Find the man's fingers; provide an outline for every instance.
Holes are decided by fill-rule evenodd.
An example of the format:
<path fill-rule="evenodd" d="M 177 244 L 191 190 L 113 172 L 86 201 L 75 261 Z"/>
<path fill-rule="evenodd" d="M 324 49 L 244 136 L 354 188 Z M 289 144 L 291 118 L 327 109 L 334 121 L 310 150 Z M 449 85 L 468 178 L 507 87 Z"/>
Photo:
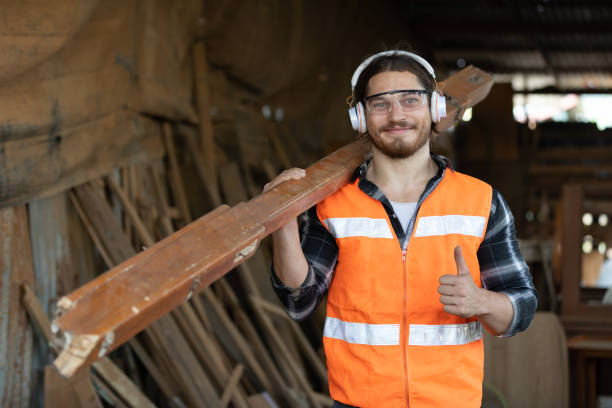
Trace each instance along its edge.
<path fill-rule="evenodd" d="M 462 250 L 460 246 L 456 246 L 454 249 L 454 255 L 455 261 L 457 268 L 457 275 L 461 275 L 468 274 L 469 276 L 470 272 L 469 269 L 462 254 Z"/>
<path fill-rule="evenodd" d="M 440 284 L 443 285 L 455 285 L 457 282 L 457 275 L 453 275 L 447 274 L 448 275 L 444 275 L 440 276 L 439 281 Z"/>
<path fill-rule="evenodd" d="M 453 296 L 449 296 L 443 295 L 441 296 L 440 297 L 440 302 L 444 305 L 456 305 L 457 303 L 457 298 Z"/>
<path fill-rule="evenodd" d="M 299 168 L 293 168 L 284 171 L 274 179 L 268 183 L 264 185 L 263 192 L 266 192 L 279 185 L 286 181 L 293 179 L 300 179 L 306 176 L 306 170 Z"/>
<path fill-rule="evenodd" d="M 455 295 L 456 289 L 451 285 L 440 285 L 438 288 L 438 293 L 442 295 L 449 295 L 447 296 Z"/>

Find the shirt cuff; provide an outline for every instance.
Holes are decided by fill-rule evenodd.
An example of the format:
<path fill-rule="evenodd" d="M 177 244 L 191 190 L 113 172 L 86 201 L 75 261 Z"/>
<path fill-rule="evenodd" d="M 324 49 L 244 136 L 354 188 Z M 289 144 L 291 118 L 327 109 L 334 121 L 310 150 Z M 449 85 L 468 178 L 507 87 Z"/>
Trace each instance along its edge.
<path fill-rule="evenodd" d="M 517 301 L 515 296 L 510 293 L 503 291 L 499 291 L 499 293 L 505 294 L 509 299 L 512 305 L 513 311 L 513 316 L 511 321 L 506 332 L 496 335 L 496 337 L 502 338 L 511 337 L 519 332 L 519 316 L 520 314 L 518 310 L 518 306 Z"/>

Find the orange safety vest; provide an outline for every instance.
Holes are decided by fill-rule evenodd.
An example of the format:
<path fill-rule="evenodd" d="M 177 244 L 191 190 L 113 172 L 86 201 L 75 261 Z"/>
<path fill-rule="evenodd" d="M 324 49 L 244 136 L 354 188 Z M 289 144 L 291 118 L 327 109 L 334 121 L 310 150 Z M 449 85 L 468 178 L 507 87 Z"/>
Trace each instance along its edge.
<path fill-rule="evenodd" d="M 333 399 L 358 407 L 481 407 L 484 357 L 481 324 L 474 318 L 466 319 L 444 312 L 437 290 L 440 275 L 457 273 L 453 250 L 459 244 L 475 283 L 481 286 L 477 251 L 484 236 L 491 206 L 492 190 L 488 184 L 463 174 L 447 169 L 439 183 L 418 208 L 415 224 L 404 254 L 381 202 L 369 196 L 358 188 L 358 179 L 316 205 L 318 217 L 334 237 L 339 248 L 338 260 L 328 295 L 326 320 L 323 340 L 327 358 L 330 392 Z"/>

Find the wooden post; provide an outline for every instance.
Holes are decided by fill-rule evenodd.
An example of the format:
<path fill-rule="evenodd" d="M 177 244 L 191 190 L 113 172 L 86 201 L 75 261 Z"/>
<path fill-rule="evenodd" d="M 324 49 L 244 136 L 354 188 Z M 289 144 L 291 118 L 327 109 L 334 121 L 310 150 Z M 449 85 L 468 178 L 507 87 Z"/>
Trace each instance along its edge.
<path fill-rule="evenodd" d="M 206 58 L 206 50 L 203 42 L 195 42 L 193 50 L 193 60 L 194 80 L 195 84 L 198 109 L 200 136 L 202 156 L 204 159 L 204 173 L 211 190 L 218 191 L 218 186 L 216 168 L 215 152 L 214 131 L 209 111 L 211 106 L 210 101 L 208 81 L 208 68 Z M 197 153 L 197 151 L 192 152 Z"/>
<path fill-rule="evenodd" d="M 0 334 L 0 406 L 7 407 L 18 407 L 27 406 L 31 396 L 31 391 L 28 385 L 31 381 L 32 347 L 33 338 L 31 329 L 27 321 L 27 315 L 20 302 L 21 294 L 20 285 L 25 283 L 33 284 L 34 276 L 27 211 L 25 205 L 0 209 L 0 326 L 2 330 Z"/>

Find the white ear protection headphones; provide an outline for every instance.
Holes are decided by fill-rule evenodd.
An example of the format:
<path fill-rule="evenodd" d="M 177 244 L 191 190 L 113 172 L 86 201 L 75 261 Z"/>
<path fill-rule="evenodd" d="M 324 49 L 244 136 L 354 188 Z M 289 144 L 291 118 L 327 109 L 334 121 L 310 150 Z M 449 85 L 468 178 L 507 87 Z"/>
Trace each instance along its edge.
<path fill-rule="evenodd" d="M 364 61 L 358 66 L 353 75 L 351 81 L 352 92 L 353 91 L 363 70 L 375 59 L 382 56 L 395 55 L 401 55 L 411 58 L 424 67 L 431 76 L 435 79 L 436 77 L 432 66 L 423 58 L 413 53 L 400 50 L 392 50 L 390 51 L 384 51 L 371 56 Z M 357 101 L 356 105 L 349 109 L 349 113 L 350 119 L 353 129 L 361 133 L 365 133 L 367 129 L 365 117 L 364 107 L 361 101 Z M 431 99 L 430 110 L 433 122 L 438 123 L 442 118 L 446 117 L 446 102 L 445 97 L 434 90 L 431 95 Z"/>

